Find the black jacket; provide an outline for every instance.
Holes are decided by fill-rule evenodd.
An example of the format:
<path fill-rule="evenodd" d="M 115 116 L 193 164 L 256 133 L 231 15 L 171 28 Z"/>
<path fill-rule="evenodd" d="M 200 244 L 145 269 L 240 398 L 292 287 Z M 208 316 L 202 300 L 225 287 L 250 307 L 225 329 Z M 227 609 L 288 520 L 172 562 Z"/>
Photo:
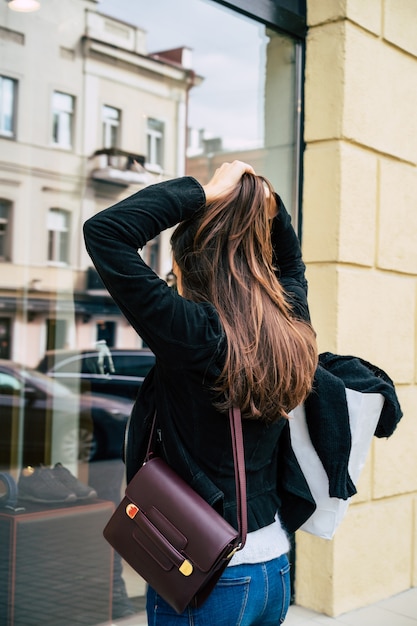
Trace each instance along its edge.
<path fill-rule="evenodd" d="M 104 283 L 127 319 L 156 355 L 156 365 L 145 381 L 133 409 L 126 452 L 127 480 L 131 479 L 143 461 L 150 424 L 156 407 L 159 428 L 162 433 L 162 453 L 170 465 L 192 485 L 208 502 L 217 507 L 231 524 L 236 524 L 234 470 L 228 417 L 213 409 L 212 388 L 223 366 L 225 351 L 225 337 L 216 311 L 210 303 L 194 303 L 180 296 L 153 272 L 137 254 L 137 250 L 163 230 L 190 216 L 205 203 L 204 190 L 194 178 L 186 177 L 148 187 L 88 220 L 84 228 L 87 249 Z M 270 426 L 256 420 L 243 420 L 247 478 L 248 528 L 252 531 L 271 523 L 279 504 L 277 485 L 278 440 L 285 423 L 283 419 Z M 278 198 L 279 212 L 272 225 L 272 238 L 275 260 L 279 267 L 280 280 L 289 295 L 295 314 L 308 319 L 307 288 L 299 243 L 285 208 Z"/>
<path fill-rule="evenodd" d="M 349 475 L 348 468 L 351 445 L 351 438 L 346 388 L 363 393 L 378 393 L 383 396 L 384 402 L 375 433 L 377 437 L 388 437 L 392 435 L 403 414 L 398 400 L 393 382 L 384 371 L 364 360 L 354 356 L 341 356 L 327 352 L 319 355 L 319 364 L 315 374 L 313 390 L 306 400 L 305 405 L 306 421 L 311 441 L 327 475 L 329 482 L 329 496 L 345 500 L 356 493 L 356 488 Z M 280 514 L 281 520 L 288 531 L 293 532 L 303 524 L 314 511 L 316 507 L 314 500 L 291 446 L 290 430 L 287 424 L 283 431 L 280 441 L 278 489 L 281 501 Z"/>
<path fill-rule="evenodd" d="M 148 187 L 88 220 L 83 227 L 87 249 L 106 287 L 130 323 L 156 355 L 156 365 L 145 380 L 133 409 L 128 434 L 126 450 L 127 480 L 131 479 L 141 465 L 145 455 L 150 426 L 156 408 L 161 439 L 161 453 L 170 465 L 231 523 L 236 526 L 234 470 L 228 417 L 213 409 L 212 388 L 223 366 L 225 351 L 225 337 L 216 311 L 210 303 L 195 303 L 181 297 L 153 272 L 136 252 L 162 231 L 189 217 L 205 203 L 204 190 L 194 178 L 186 177 Z M 288 530 L 293 531 L 302 524 L 315 509 L 314 501 L 291 448 L 288 424 L 284 419 L 269 425 L 257 420 L 243 420 L 248 507 L 248 530 L 252 531 L 272 523 L 277 508 Z M 277 195 L 279 213 L 273 221 L 271 235 L 279 279 L 287 293 L 295 315 L 308 320 L 307 287 L 299 243 L 287 212 Z M 350 443 L 341 418 L 339 436 L 331 449 L 336 452 L 337 462 L 328 464 L 331 485 L 335 484 L 344 497 L 355 489 L 348 480 L 347 461 Z M 318 446 L 329 440 L 329 431 L 320 429 L 319 420 L 319 431 L 312 433 Z M 316 382 L 320 384 L 321 371 L 319 367 Z M 334 389 L 344 389 L 338 382 Z M 324 445 L 324 464 L 327 453 Z"/>

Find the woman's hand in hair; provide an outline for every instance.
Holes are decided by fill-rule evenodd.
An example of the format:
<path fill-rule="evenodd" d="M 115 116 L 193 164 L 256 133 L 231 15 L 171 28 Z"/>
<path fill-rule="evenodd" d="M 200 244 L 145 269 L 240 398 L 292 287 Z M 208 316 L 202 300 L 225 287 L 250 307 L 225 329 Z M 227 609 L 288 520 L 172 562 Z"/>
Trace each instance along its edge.
<path fill-rule="evenodd" d="M 254 170 L 249 164 L 236 160 L 231 163 L 224 163 L 217 169 L 209 182 L 205 185 L 203 187 L 206 197 L 206 202 L 208 203 L 225 195 L 238 184 L 244 173 L 256 174 Z"/>

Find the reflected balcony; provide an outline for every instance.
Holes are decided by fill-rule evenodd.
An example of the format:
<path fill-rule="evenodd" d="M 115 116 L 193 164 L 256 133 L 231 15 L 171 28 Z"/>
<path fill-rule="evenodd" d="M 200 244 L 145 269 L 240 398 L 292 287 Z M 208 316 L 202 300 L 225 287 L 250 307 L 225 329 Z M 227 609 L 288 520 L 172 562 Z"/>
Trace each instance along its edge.
<path fill-rule="evenodd" d="M 127 187 L 130 185 L 147 185 L 155 182 L 155 175 L 145 168 L 145 156 L 130 153 L 113 147 L 97 150 L 91 157 L 92 166 L 90 172 L 90 178 L 95 182 L 111 184 L 121 187 Z"/>

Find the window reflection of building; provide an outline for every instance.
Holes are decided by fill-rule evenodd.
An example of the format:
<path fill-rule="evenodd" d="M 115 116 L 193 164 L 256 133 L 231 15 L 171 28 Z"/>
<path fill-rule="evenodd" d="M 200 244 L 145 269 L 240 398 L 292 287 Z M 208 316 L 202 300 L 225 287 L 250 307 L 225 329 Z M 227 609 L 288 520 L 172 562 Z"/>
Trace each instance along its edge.
<path fill-rule="evenodd" d="M 11 203 L 4 199 L 0 199 L 0 261 L 10 261 L 11 245 Z"/>
<path fill-rule="evenodd" d="M 10 359 L 10 330 L 11 322 L 10 318 L 6 317 L 0 317 L 0 359 Z"/>
<path fill-rule="evenodd" d="M 69 237 L 69 213 L 64 210 L 53 208 L 49 210 L 48 217 L 48 262 L 59 264 L 68 264 L 69 260 L 69 251 L 68 247 Z"/>
<path fill-rule="evenodd" d="M 73 139 L 74 105 L 74 96 L 56 91 L 52 95 L 52 113 L 53 117 L 52 134 L 52 139 L 54 144 L 62 148 L 69 149 L 72 147 Z"/>
<path fill-rule="evenodd" d="M 8 137 L 15 137 L 15 116 L 17 89 L 17 81 L 11 78 L 4 76 L 0 76 L 0 135 Z"/>
<path fill-rule="evenodd" d="M 98 13 L 92 2 L 61 0 L 69 12 L 49 11 L 47 6 L 34 18 L 25 19 L 5 9 L 7 28 L 0 26 L 0 36 L 11 52 L 0 59 L 0 140 L 13 140 L 4 145 L 6 167 L 0 166 L 0 261 L 4 266 L 0 295 L 1 312 L 10 322 L 8 355 L 34 367 L 47 347 L 53 348 L 54 336 L 63 347 L 94 346 L 98 320 L 108 315 L 115 324 L 115 337 L 124 344 L 139 348 L 141 341 L 125 321 L 102 285 L 91 279 L 91 262 L 83 246 L 81 224 L 91 215 L 149 184 L 184 174 L 185 137 L 188 90 L 201 79 L 192 71 L 190 51 L 184 48 L 158 53 L 157 58 L 147 52 L 147 33 L 141 28 Z M 170 270 L 169 236 L 146 246 L 144 253 L 156 271 L 166 274 Z M 18 341 L 19 331 L 27 322 L 27 341 Z M 43 67 L 32 81 L 32 66 Z M 53 318 L 61 330 L 55 334 Z"/>
<path fill-rule="evenodd" d="M 103 129 L 103 147 L 105 148 L 118 147 L 119 143 L 119 128 L 121 115 L 120 110 L 113 107 L 107 105 L 103 105 L 102 109 Z"/>
<path fill-rule="evenodd" d="M 115 343 L 116 335 L 116 322 L 112 320 L 98 320 L 96 328 L 96 341 L 105 341 L 107 346 L 114 347 Z"/>
<path fill-rule="evenodd" d="M 66 343 L 67 323 L 65 319 L 51 318 L 46 319 L 46 350 L 55 349 L 60 349 L 65 347 Z"/>
<path fill-rule="evenodd" d="M 163 169 L 163 160 L 164 138 L 164 123 L 156 119 L 148 118 L 147 123 L 147 163 L 150 167 L 155 168 L 155 166 L 161 170 Z"/>

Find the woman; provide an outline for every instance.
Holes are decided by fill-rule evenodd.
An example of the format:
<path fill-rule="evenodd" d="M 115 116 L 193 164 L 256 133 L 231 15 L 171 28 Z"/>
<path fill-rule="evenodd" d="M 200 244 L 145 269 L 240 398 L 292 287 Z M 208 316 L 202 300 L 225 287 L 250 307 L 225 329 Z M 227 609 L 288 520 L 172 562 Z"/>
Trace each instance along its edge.
<path fill-rule="evenodd" d="M 211 596 L 200 609 L 189 608 L 179 617 L 150 587 L 147 594 L 148 624 L 155 625 L 188 624 L 221 626 L 261 624 L 267 626 L 283 622 L 288 608 L 290 592 L 287 536 L 280 523 L 277 487 L 278 441 L 289 411 L 303 401 L 310 390 L 317 361 L 315 335 L 309 323 L 304 270 L 299 244 L 286 210 L 268 182 L 244 162 L 223 163 L 207 185 L 202 186 L 193 178 L 185 177 L 150 186 L 88 220 L 85 225 L 86 246 L 106 287 L 133 327 L 156 355 L 156 365 L 145 381 L 133 409 L 126 446 L 127 481 L 131 479 L 143 461 L 150 422 L 156 408 L 161 456 L 232 524 L 236 525 L 234 468 L 227 408 L 237 404 L 242 410 L 247 486 L 248 536 L 245 548 L 234 556 Z M 170 289 L 143 261 L 136 251 L 161 232 L 179 223 L 172 237 L 173 263 L 179 290 Z"/>

